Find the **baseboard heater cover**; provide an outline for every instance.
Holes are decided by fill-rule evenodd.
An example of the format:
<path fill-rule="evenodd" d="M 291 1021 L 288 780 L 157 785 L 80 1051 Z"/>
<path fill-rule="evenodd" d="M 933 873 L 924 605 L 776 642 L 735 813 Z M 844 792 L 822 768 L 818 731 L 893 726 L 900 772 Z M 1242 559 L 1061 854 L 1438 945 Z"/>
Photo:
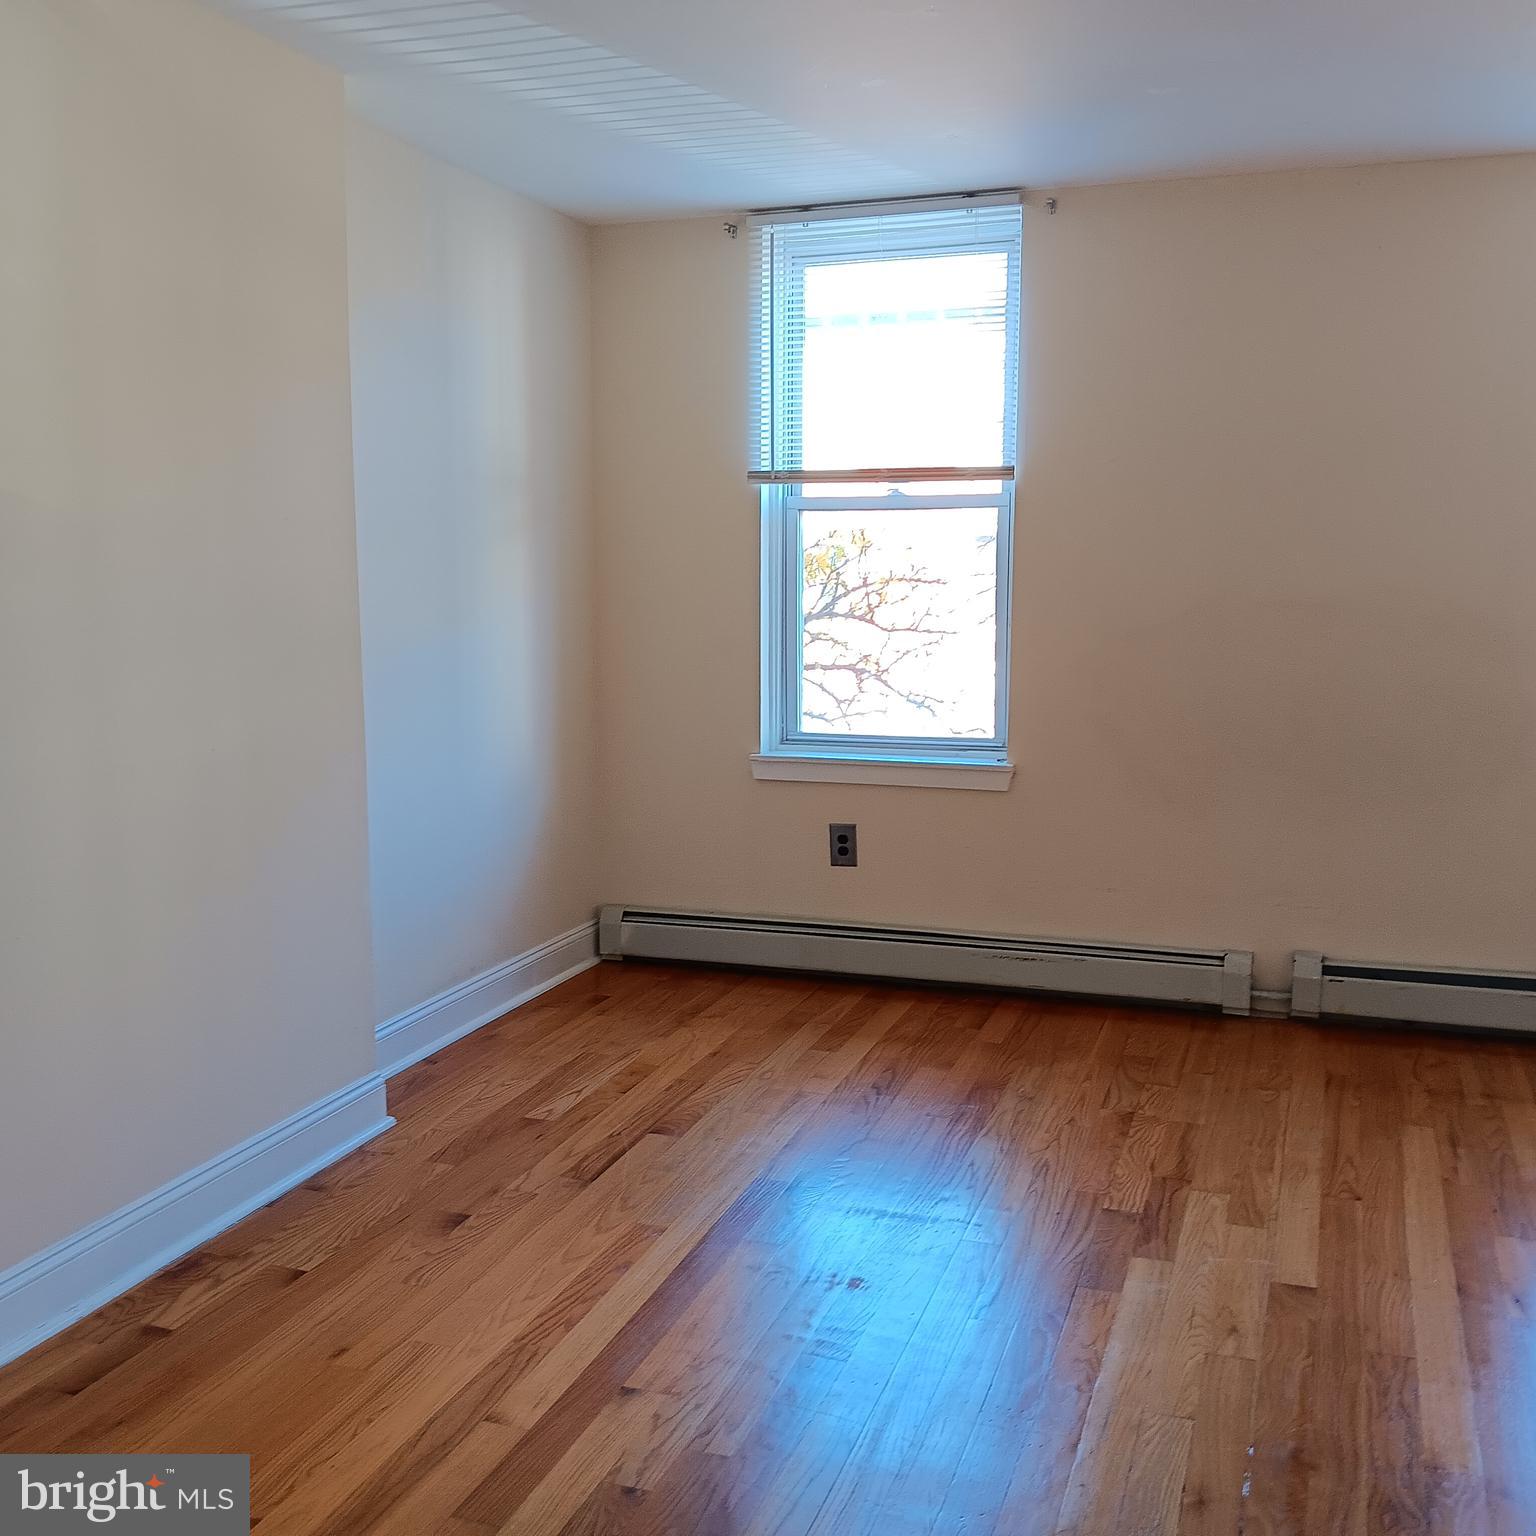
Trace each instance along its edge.
<path fill-rule="evenodd" d="M 1251 1011 L 1252 955 L 1248 951 L 1184 949 L 1005 936 L 608 905 L 599 913 L 599 951 L 605 958 L 646 958 L 1020 989 L 1214 1008 L 1242 1016 Z"/>
<path fill-rule="evenodd" d="M 1536 973 L 1345 961 L 1310 952 L 1298 952 L 1293 956 L 1292 1015 L 1307 1018 L 1325 1016 L 1456 1027 L 1536 1032 Z"/>

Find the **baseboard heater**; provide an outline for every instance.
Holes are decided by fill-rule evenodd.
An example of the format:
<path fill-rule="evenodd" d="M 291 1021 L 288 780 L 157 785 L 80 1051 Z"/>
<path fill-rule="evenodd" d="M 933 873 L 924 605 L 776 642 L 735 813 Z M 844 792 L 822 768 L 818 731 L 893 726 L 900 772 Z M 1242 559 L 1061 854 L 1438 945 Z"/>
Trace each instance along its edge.
<path fill-rule="evenodd" d="M 599 913 L 599 951 L 607 958 L 632 957 L 1032 990 L 1214 1008 L 1230 1014 L 1248 1014 L 1251 1002 L 1252 954 L 1245 951 L 1200 950 L 1014 937 L 817 921 L 640 908 L 608 905 Z"/>
<path fill-rule="evenodd" d="M 1339 960 L 1316 953 L 1298 952 L 1293 957 L 1291 1012 L 1296 1017 L 1330 1016 L 1456 1027 L 1536 1032 L 1536 973 L 1473 970 L 1457 968 L 1383 964 Z"/>

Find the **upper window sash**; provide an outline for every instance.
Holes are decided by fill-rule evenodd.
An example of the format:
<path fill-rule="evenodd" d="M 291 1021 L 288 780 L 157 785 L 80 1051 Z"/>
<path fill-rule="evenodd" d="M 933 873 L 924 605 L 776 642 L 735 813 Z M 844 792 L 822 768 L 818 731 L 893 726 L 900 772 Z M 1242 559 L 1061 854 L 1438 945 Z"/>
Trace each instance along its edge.
<path fill-rule="evenodd" d="M 777 218 L 754 227 L 759 282 L 753 329 L 752 482 L 763 484 L 970 481 L 1006 481 L 1014 478 L 1017 405 L 1021 210 L 1017 198 L 844 217 Z M 932 462 L 934 443 L 949 447 L 939 415 L 926 442 L 914 440 L 912 456 L 904 457 L 905 438 L 882 443 L 884 462 L 857 462 L 858 443 L 832 455 L 846 461 L 809 463 L 804 442 L 808 406 L 824 433 L 829 408 L 806 398 L 807 377 L 837 366 L 824 339 L 847 323 L 877 346 L 875 327 L 889 318 L 878 312 L 830 315 L 840 271 L 857 265 L 886 263 L 895 306 L 903 303 L 901 272 L 890 264 L 911 259 L 907 300 L 925 306 L 889 316 L 903 340 L 918 344 L 925 322 L 941 327 L 926 334 L 942 362 L 932 377 L 936 413 L 953 399 L 954 378 L 973 368 L 985 408 L 967 412 L 964 426 L 951 433 L 955 446 L 985 447 L 987 462 Z M 900 382 L 900 400 L 921 416 L 928 377 L 918 371 Z M 807 307 L 808 278 L 831 291 Z M 806 364 L 809 335 L 823 339 L 823 352 Z M 953 268 L 943 259 L 970 255 L 984 259 Z M 948 312 L 929 308 L 929 294 L 950 305 Z"/>

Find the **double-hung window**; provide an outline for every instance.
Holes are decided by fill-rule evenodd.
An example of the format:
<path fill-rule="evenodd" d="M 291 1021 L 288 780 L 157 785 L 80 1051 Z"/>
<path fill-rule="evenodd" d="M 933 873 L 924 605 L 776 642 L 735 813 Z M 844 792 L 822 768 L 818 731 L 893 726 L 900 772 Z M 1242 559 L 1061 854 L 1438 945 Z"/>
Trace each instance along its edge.
<path fill-rule="evenodd" d="M 762 487 L 763 549 L 762 776 L 786 776 L 774 764 L 903 764 L 995 768 L 1006 763 L 1011 546 L 1017 407 L 1021 215 L 1017 197 L 855 216 L 768 218 L 759 223 L 752 480 Z"/>

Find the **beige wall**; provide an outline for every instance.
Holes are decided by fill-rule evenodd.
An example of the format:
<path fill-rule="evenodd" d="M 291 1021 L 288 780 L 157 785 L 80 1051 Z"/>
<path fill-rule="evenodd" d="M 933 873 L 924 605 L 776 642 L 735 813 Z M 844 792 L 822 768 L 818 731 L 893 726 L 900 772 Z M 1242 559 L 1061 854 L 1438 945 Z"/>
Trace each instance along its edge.
<path fill-rule="evenodd" d="M 6 1183 L 1 1268 L 365 1074 L 372 1068 L 364 768 L 349 444 L 341 89 L 339 78 L 196 5 L 177 0 L 7 0 L 0 7 L 0 721 L 0 1163 Z"/>
<path fill-rule="evenodd" d="M 588 247 L 585 227 L 438 161 L 354 119 L 348 133 L 354 425 L 368 755 L 377 1008 L 380 1022 L 589 918 L 598 895 L 592 852 L 592 564 L 588 467 Z"/>
<path fill-rule="evenodd" d="M 1059 934 L 1253 947 L 1272 985 L 1294 946 L 1372 957 L 1529 966 L 1536 911 L 1536 289 L 1536 156 L 1067 191 L 1056 216 L 1026 214 L 1023 470 L 1018 499 L 1012 789 L 1006 794 L 752 782 L 747 767 L 757 734 L 757 523 L 745 486 L 747 252 L 715 219 L 604 228 L 595 239 L 596 412 L 606 861 L 603 899 Z M 859 823 L 861 868 L 827 868 L 825 823 Z"/>

